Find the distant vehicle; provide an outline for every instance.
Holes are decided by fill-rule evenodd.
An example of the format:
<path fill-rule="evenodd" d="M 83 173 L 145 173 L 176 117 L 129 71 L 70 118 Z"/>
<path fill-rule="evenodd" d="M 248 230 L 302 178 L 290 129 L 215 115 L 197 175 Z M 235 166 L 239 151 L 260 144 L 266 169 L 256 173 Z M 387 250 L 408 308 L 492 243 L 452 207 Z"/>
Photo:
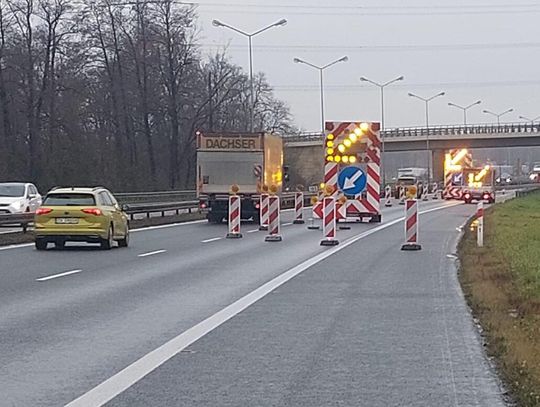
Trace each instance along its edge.
<path fill-rule="evenodd" d="M 489 165 L 482 168 L 469 168 L 463 170 L 463 177 L 465 184 L 463 187 L 463 192 L 462 199 L 468 204 L 472 203 L 473 201 L 491 203 L 495 203 L 495 181 L 494 177 L 495 173 Z"/>
<path fill-rule="evenodd" d="M 512 183 L 513 180 L 511 175 L 506 173 L 502 173 L 499 177 L 496 178 L 496 183 L 499 184 L 508 184 Z"/>
<path fill-rule="evenodd" d="M 199 133 L 197 139 L 197 194 L 201 212 L 205 213 L 209 222 L 214 223 L 220 223 L 228 217 L 228 205 L 231 186 L 236 185 L 239 190 L 237 194 L 241 197 L 241 219 L 259 221 L 260 194 L 264 188 L 274 187 L 277 193 L 281 192 L 283 182 L 286 177 L 287 168 L 283 166 L 283 143 L 281 137 L 275 134 L 257 133 Z"/>
<path fill-rule="evenodd" d="M 415 177 L 418 181 L 422 181 L 427 180 L 428 176 L 428 172 L 426 168 L 416 167 L 410 167 L 408 168 L 402 168 L 398 169 L 398 179 L 404 177 Z"/>
<path fill-rule="evenodd" d="M 129 232 L 128 217 L 124 211 L 126 208 L 120 206 L 112 194 L 106 189 L 101 187 L 89 188 L 55 188 L 47 194 L 41 207 L 37 209 L 34 222 L 35 232 L 35 246 L 37 250 L 46 250 L 48 243 L 54 243 L 57 248 L 63 248 L 67 241 L 72 241 L 92 243 L 99 243 L 102 249 L 111 249 L 117 240 L 119 247 L 127 247 L 129 243 Z"/>
<path fill-rule="evenodd" d="M 6 183 L 0 183 L 0 214 L 10 214 L 30 212 L 35 212 L 37 208 L 41 205 L 42 198 L 34 184 L 29 183 L 11 182 Z"/>

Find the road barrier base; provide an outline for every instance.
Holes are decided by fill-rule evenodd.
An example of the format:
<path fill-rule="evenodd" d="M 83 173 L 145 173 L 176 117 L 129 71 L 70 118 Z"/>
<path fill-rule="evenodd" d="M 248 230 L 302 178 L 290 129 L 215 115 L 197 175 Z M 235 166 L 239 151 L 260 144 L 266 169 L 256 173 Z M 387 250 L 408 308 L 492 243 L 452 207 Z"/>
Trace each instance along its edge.
<path fill-rule="evenodd" d="M 342 225 L 338 226 L 338 229 L 341 230 L 351 230 L 351 227 L 349 226 L 340 226 Z"/>
<path fill-rule="evenodd" d="M 385 205 L 385 207 L 391 207 L 392 205 L 392 203 L 390 202 L 386 202 Z"/>
<path fill-rule="evenodd" d="M 226 238 L 231 239 L 236 239 L 241 238 L 244 236 L 240 233 L 228 233 L 226 236 Z"/>
<path fill-rule="evenodd" d="M 425 195 L 422 199 L 422 201 L 428 201 L 428 197 L 426 196 Z"/>
<path fill-rule="evenodd" d="M 296 219 L 298 220 L 294 220 L 293 223 L 294 224 L 304 224 L 305 222 L 304 220 Z"/>
<path fill-rule="evenodd" d="M 267 231 L 268 229 L 268 225 L 262 225 L 259 227 L 259 231 Z"/>
<path fill-rule="evenodd" d="M 419 244 L 412 243 L 408 243 L 403 245 L 402 244 L 401 250 L 406 251 L 417 251 L 422 249 L 421 245 Z"/>
<path fill-rule="evenodd" d="M 282 236 L 280 235 L 269 235 L 265 237 L 265 241 L 268 242 L 281 242 L 282 240 Z"/>
<path fill-rule="evenodd" d="M 314 225 L 310 225 L 306 228 L 309 230 L 320 230 L 321 228 L 320 226 Z"/>
<path fill-rule="evenodd" d="M 321 247 L 322 246 L 335 246 L 339 244 L 339 241 L 337 240 L 333 240 L 325 239 L 320 242 Z"/>
<path fill-rule="evenodd" d="M 405 201 L 401 201 L 400 200 L 399 205 L 405 205 Z"/>

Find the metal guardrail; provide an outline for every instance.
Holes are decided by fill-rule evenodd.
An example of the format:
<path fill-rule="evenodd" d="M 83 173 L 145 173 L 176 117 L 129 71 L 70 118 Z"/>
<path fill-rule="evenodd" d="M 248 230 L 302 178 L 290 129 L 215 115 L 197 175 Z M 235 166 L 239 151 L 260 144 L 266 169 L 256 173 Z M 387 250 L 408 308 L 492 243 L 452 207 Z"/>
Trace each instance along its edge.
<path fill-rule="evenodd" d="M 0 227 L 9 226 L 17 227 L 21 227 L 25 234 L 28 228 L 29 224 L 33 223 L 34 213 L 22 213 L 20 214 L 0 214 Z"/>
<path fill-rule="evenodd" d="M 534 186 L 536 187 L 532 187 L 522 190 L 520 190 L 516 191 L 516 195 L 515 193 L 516 198 L 522 197 L 532 194 L 530 193 L 535 193 L 539 191 L 540 191 L 540 186 Z"/>
<path fill-rule="evenodd" d="M 185 201 L 148 203 L 123 204 L 127 206 L 125 211 L 129 216 L 131 220 L 134 220 L 136 215 L 145 215 L 147 219 L 153 214 L 160 213 L 161 217 L 165 217 L 166 213 L 175 212 L 176 215 L 180 214 L 180 211 L 187 211 L 187 213 L 192 213 L 199 210 L 199 200 L 187 200 Z M 12 226 L 16 227 L 18 226 L 22 227 L 22 231 L 26 232 L 29 225 L 33 223 L 34 217 L 34 213 L 26 213 L 22 214 L 5 214 L 0 215 L 0 227 Z M 295 197 L 294 193 L 283 193 L 281 196 L 281 205 L 283 209 L 294 208 Z M 162 193 L 144 193 L 144 195 L 162 197 L 166 195 L 174 196 L 175 193 L 194 192 L 196 191 L 173 191 Z M 309 204 L 311 197 L 317 194 L 305 192 L 304 195 L 305 203 Z M 137 194 L 123 194 L 126 195 L 139 195 Z M 122 194 L 115 194 L 116 197 Z"/>
<path fill-rule="evenodd" d="M 196 199 L 196 190 L 182 190 L 180 191 L 167 191 L 147 192 L 125 193 L 115 193 L 114 195 L 121 204 L 131 204 L 147 202 L 149 203 L 160 202 L 176 202 Z"/>
<path fill-rule="evenodd" d="M 419 127 L 411 127 L 388 129 L 382 131 L 381 135 L 385 140 L 390 141 L 394 139 L 405 137 L 446 136 L 458 136 L 488 134 L 540 134 L 540 124 L 522 123 L 510 123 L 498 125 L 491 124 L 477 125 L 459 125 L 441 126 Z M 325 137 L 320 133 L 304 133 L 282 137 L 285 143 L 322 141 Z"/>

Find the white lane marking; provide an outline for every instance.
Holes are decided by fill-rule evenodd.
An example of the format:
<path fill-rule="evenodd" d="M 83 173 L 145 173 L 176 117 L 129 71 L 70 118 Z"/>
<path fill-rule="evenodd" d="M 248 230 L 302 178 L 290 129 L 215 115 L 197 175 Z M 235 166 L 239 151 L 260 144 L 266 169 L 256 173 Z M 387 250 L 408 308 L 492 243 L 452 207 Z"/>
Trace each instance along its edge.
<path fill-rule="evenodd" d="M 61 273 L 44 277 L 36 279 L 36 281 L 40 281 L 41 282 L 50 280 L 65 276 L 82 272 L 81 268 L 76 270 L 74 270 Z"/>
<path fill-rule="evenodd" d="M 34 243 L 26 243 L 22 244 L 12 245 L 0 247 L 0 251 L 14 249 L 27 247 L 34 246 Z"/>
<path fill-rule="evenodd" d="M 255 229 L 247 231 L 247 233 L 255 233 L 261 231 L 258 229 Z"/>
<path fill-rule="evenodd" d="M 207 223 L 209 221 L 205 220 L 200 220 L 185 222 L 181 222 L 172 224 L 143 227 L 129 230 L 133 233 L 162 229 L 176 227 L 192 225 L 197 224 Z M 0 247 L 0 251 L 15 249 L 21 248 L 30 247 L 34 245 L 34 243 L 26 243 L 22 244 L 12 245 Z M 287 212 L 294 211 L 294 209 L 286 209 L 281 212 Z M 309 209 L 312 207 L 304 207 L 304 209 Z"/>
<path fill-rule="evenodd" d="M 185 226 L 196 224 L 206 223 L 209 221 L 205 220 L 195 220 L 197 221 L 182 222 L 170 224 L 153 226 L 145 227 L 138 228 L 130 230 L 132 232 L 138 232 L 162 229 L 174 227 Z"/>
<path fill-rule="evenodd" d="M 291 222 L 287 222 L 289 223 L 283 223 L 282 226 L 289 226 L 294 224 Z"/>
<path fill-rule="evenodd" d="M 221 237 L 215 237 L 217 238 L 213 238 L 207 239 L 202 241 L 202 243 L 208 243 L 220 240 L 223 238 Z"/>
<path fill-rule="evenodd" d="M 326 250 L 310 259 L 290 269 L 241 298 L 235 302 L 152 351 L 68 404 L 64 407 L 72 407 L 101 406 L 108 402 L 136 383 L 151 372 L 192 344 L 270 293 L 299 274 L 327 258 L 366 237 L 404 221 L 404 216 L 369 230 L 347 240 L 339 246 Z M 419 212 L 421 214 L 449 208 L 457 205 L 446 205 Z"/>
<path fill-rule="evenodd" d="M 156 251 L 149 252 L 147 253 L 139 254 L 138 257 L 146 257 L 163 253 L 164 253 L 168 250 L 158 250 Z"/>

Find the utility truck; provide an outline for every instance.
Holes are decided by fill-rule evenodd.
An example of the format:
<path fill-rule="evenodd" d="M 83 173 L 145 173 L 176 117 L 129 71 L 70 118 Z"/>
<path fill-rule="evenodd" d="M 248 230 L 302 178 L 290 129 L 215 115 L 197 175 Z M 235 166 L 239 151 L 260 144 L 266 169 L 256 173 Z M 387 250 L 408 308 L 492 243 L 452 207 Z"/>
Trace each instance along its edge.
<path fill-rule="evenodd" d="M 229 196 L 233 185 L 238 187 L 237 195 L 241 196 L 241 219 L 259 222 L 260 194 L 269 188 L 275 189 L 280 193 L 284 176 L 283 171 L 283 143 L 281 137 L 275 134 L 261 133 L 207 133 L 197 132 L 197 193 L 200 211 L 206 214 L 208 221 L 212 223 L 220 223 L 228 218 L 228 210 Z"/>
<path fill-rule="evenodd" d="M 472 203 L 473 201 L 491 203 L 495 203 L 495 172 L 491 166 L 487 165 L 481 168 L 469 168 L 463 170 L 463 182 L 464 182 L 462 198 L 466 203 Z"/>

